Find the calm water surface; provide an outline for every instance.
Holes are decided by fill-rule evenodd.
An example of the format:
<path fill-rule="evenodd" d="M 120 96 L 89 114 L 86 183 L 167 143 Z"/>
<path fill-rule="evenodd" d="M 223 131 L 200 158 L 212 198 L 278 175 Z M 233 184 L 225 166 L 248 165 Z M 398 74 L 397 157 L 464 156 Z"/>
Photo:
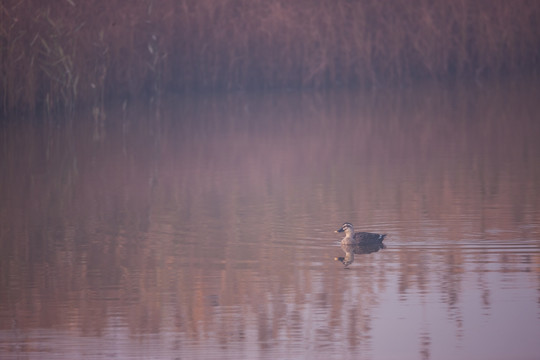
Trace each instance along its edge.
<path fill-rule="evenodd" d="M 1 359 L 214 359 L 223 358 L 304 359 L 539 359 L 540 353 L 540 155 L 539 89 L 525 83 L 446 88 L 423 86 L 398 91 L 214 95 L 203 97 L 165 99 L 159 109 L 130 104 L 124 109 L 109 109 L 103 119 L 84 114 L 66 120 L 6 121 L 0 127 L 0 351 Z M 347 269 L 333 258 L 343 255 L 335 229 L 348 220 L 359 230 L 387 233 L 386 249 L 357 256 Z"/>

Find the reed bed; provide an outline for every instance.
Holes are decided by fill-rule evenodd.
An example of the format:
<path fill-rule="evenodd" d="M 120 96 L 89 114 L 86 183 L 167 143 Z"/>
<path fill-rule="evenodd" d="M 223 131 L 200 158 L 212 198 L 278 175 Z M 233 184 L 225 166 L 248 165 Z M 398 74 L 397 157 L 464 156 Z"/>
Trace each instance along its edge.
<path fill-rule="evenodd" d="M 317 0 L 149 0 L 125 1 L 69 0 L 46 2 L 38 0 L 4 0 L 0 5 L 1 108 L 3 114 L 72 109 L 77 105 L 102 106 L 109 99 L 125 99 L 142 95 L 155 95 L 170 90 L 191 92 L 195 91 L 282 88 L 322 88 L 340 86 L 372 86 L 379 83 L 404 84 L 423 78 L 448 79 L 475 77 L 496 77 L 519 73 L 536 73 L 540 60 L 540 2 L 528 0 Z"/>

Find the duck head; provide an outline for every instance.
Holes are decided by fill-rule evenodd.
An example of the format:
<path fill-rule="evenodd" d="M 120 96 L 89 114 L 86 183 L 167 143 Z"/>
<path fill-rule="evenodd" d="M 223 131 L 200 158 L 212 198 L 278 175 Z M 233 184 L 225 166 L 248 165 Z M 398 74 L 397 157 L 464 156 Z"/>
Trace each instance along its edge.
<path fill-rule="evenodd" d="M 345 232 L 347 236 L 353 235 L 354 233 L 354 229 L 351 223 L 345 222 L 338 230 L 334 231 L 337 233 Z"/>

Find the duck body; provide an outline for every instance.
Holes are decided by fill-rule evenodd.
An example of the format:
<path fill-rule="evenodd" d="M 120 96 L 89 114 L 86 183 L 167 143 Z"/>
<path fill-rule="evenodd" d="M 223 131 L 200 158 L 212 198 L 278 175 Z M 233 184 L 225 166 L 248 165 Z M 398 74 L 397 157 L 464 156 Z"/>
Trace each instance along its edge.
<path fill-rule="evenodd" d="M 382 244 L 386 234 L 381 234 L 365 232 L 355 232 L 353 227 L 351 223 L 344 223 L 340 229 L 336 230 L 337 233 L 345 232 L 345 237 L 341 241 L 341 245 L 356 245 L 365 246 Z"/>

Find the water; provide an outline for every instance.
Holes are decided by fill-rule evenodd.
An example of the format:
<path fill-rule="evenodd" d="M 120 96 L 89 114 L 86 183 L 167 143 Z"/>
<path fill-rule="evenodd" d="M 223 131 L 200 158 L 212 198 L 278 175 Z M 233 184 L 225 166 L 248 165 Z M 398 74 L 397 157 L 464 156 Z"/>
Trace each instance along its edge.
<path fill-rule="evenodd" d="M 209 358 L 432 359 L 539 359 L 540 349 L 540 156 L 537 88 L 524 82 L 448 88 L 425 85 L 408 89 L 359 92 L 236 94 L 164 99 L 161 107 L 133 104 L 108 110 L 104 118 L 84 114 L 65 120 L 4 122 L 1 127 L 0 222 L 0 352 L 2 359 L 205 359 Z M 348 220 L 359 230 L 387 233 L 385 250 L 356 255 L 347 269 L 333 258 L 344 255 L 334 230 Z"/>

